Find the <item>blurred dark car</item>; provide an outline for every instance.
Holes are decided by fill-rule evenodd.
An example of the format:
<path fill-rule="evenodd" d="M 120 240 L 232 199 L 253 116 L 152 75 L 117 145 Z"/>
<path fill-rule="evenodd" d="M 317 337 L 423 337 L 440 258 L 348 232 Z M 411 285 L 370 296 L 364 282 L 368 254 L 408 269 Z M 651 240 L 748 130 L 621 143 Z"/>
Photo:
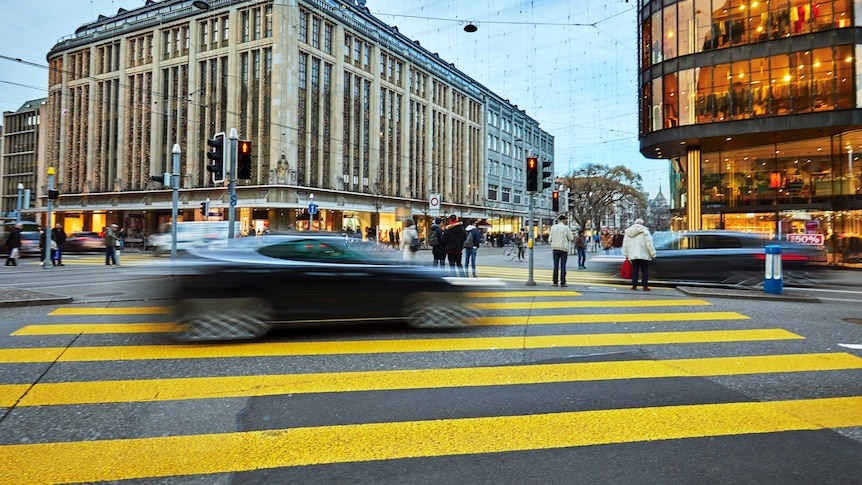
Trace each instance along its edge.
<path fill-rule="evenodd" d="M 765 270 L 765 246 L 778 245 L 782 247 L 781 255 L 783 276 L 784 280 L 807 280 L 814 277 L 815 263 L 825 260 L 822 248 L 765 238 L 757 234 L 731 231 L 691 231 L 664 234 L 654 240 L 657 256 L 649 265 L 650 279 L 659 279 L 669 281 L 693 281 L 735 284 L 756 284 L 763 281 Z"/>
<path fill-rule="evenodd" d="M 76 252 L 83 252 L 104 251 L 105 249 L 103 240 L 97 232 L 85 231 L 81 231 L 77 232 L 74 232 L 67 237 L 66 241 L 63 245 L 63 253 Z"/>
<path fill-rule="evenodd" d="M 453 278 L 438 269 L 401 263 L 353 239 L 334 234 L 306 232 L 286 235 L 270 235 L 234 241 L 230 247 L 193 248 L 175 270 L 174 307 L 177 320 L 182 329 L 178 337 L 182 340 L 206 340 L 255 338 L 266 334 L 273 324 L 290 323 L 314 324 L 332 322 L 339 323 L 399 320 L 419 328 L 461 327 L 471 324 L 476 312 L 467 305 L 465 290 L 476 282 L 466 278 Z"/>
<path fill-rule="evenodd" d="M 40 242 L 40 232 L 36 231 L 21 231 L 21 245 L 20 252 L 22 256 L 37 256 L 41 255 Z"/>

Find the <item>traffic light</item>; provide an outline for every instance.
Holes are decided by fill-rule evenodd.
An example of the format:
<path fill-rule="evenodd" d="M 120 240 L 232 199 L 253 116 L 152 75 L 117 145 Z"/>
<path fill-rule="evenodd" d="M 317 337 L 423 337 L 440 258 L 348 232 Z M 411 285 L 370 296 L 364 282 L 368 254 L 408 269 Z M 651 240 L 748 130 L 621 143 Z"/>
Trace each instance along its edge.
<path fill-rule="evenodd" d="M 48 190 L 48 194 L 47 198 L 50 200 L 57 200 L 59 197 L 59 191 L 57 190 Z M 30 202 L 31 206 L 34 201 L 32 200 Z"/>
<path fill-rule="evenodd" d="M 200 213 L 204 218 L 208 217 L 209 213 L 209 199 L 206 200 L 208 201 L 202 202 L 200 204 Z"/>
<path fill-rule="evenodd" d="M 207 140 L 207 145 L 213 149 L 207 152 L 207 158 L 212 162 L 207 165 L 207 169 L 212 175 L 212 179 L 213 183 L 220 183 L 225 180 L 224 163 L 224 156 L 225 152 L 224 148 L 225 136 L 225 132 L 219 132 L 214 135 L 213 139 Z"/>
<path fill-rule="evenodd" d="M 575 209 L 575 198 L 570 195 L 569 194 L 568 201 L 568 210 L 570 211 L 574 211 Z"/>
<path fill-rule="evenodd" d="M 252 143 L 247 140 L 240 140 L 238 144 L 237 152 L 237 178 L 248 180 L 252 178 Z"/>
<path fill-rule="evenodd" d="M 161 183 L 163 186 L 168 187 L 171 185 L 171 173 L 164 173 L 161 175 L 155 175 L 150 177 L 150 180 Z"/>
<path fill-rule="evenodd" d="M 542 192 L 553 185 L 553 173 L 551 169 L 552 161 L 542 161 Z M 548 178 L 552 180 L 544 180 Z"/>
<path fill-rule="evenodd" d="M 552 196 L 552 211 L 555 212 L 559 212 L 560 207 L 559 200 L 560 195 L 559 191 L 553 191 Z"/>
<path fill-rule="evenodd" d="M 526 192 L 538 192 L 538 161 L 536 157 L 527 157 L 526 162 Z"/>

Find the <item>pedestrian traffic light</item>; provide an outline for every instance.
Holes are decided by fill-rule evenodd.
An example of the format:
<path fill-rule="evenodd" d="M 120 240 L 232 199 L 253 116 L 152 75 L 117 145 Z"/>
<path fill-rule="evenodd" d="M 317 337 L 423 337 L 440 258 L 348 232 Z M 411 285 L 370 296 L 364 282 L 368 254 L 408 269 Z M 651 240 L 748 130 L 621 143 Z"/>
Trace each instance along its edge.
<path fill-rule="evenodd" d="M 538 192 L 538 161 L 536 157 L 527 157 L 526 162 L 526 192 Z"/>
<path fill-rule="evenodd" d="M 164 173 L 160 175 L 155 175 L 150 177 L 150 180 L 161 183 L 163 186 L 167 187 L 171 185 L 171 173 Z"/>
<path fill-rule="evenodd" d="M 552 211 L 555 212 L 559 212 L 559 191 L 553 191 L 552 196 Z"/>
<path fill-rule="evenodd" d="M 574 211 L 575 209 L 575 198 L 570 195 L 569 194 L 568 201 L 568 207 L 569 211 Z"/>
<path fill-rule="evenodd" d="M 209 213 L 209 209 L 207 201 L 200 203 L 200 213 L 203 217 L 207 217 Z"/>
<path fill-rule="evenodd" d="M 551 167 L 553 162 L 549 161 L 542 161 L 542 192 L 553 185 L 553 173 Z M 551 180 L 544 180 L 549 178 Z"/>
<path fill-rule="evenodd" d="M 238 144 L 237 163 L 237 178 L 248 180 L 252 178 L 252 153 L 251 155 L 252 146 L 251 142 L 247 140 L 240 140 Z"/>
<path fill-rule="evenodd" d="M 207 145 L 213 149 L 207 152 L 207 158 L 212 162 L 207 165 L 207 169 L 212 175 L 212 179 L 213 183 L 220 183 L 225 180 L 224 163 L 224 150 L 225 132 L 220 132 L 215 134 L 212 139 L 207 140 Z"/>
<path fill-rule="evenodd" d="M 59 197 L 59 190 L 55 190 L 51 189 L 53 190 L 48 190 L 48 196 L 47 196 L 49 200 L 57 200 Z M 34 201 L 35 200 L 30 200 L 31 207 Z M 31 197 L 35 197 L 32 194 Z"/>

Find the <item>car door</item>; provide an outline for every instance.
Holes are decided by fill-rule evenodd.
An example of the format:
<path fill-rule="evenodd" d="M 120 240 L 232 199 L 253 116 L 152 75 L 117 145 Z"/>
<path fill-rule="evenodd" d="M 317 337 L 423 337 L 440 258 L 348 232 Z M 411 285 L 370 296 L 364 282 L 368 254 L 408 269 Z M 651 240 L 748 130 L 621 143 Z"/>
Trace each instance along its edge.
<path fill-rule="evenodd" d="M 284 320 L 342 320 L 372 318 L 380 315 L 381 288 L 386 280 L 380 280 L 379 273 L 373 264 L 368 264 L 345 249 L 339 241 L 309 238 L 286 241 L 278 244 L 264 247 L 259 250 L 262 255 L 281 260 L 281 264 L 273 265 L 271 283 L 267 291 L 274 296 L 269 300 L 276 302 L 276 311 Z"/>

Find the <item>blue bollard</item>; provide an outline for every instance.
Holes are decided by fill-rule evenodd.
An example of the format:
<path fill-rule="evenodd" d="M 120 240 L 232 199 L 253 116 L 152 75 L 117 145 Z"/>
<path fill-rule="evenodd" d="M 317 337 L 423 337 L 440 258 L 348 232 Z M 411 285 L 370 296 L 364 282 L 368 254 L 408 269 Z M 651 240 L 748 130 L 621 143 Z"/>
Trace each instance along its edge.
<path fill-rule="evenodd" d="M 765 276 L 763 288 L 765 293 L 776 294 L 781 294 L 783 291 L 783 285 L 781 259 L 782 248 L 778 245 L 767 245 L 765 248 Z"/>

